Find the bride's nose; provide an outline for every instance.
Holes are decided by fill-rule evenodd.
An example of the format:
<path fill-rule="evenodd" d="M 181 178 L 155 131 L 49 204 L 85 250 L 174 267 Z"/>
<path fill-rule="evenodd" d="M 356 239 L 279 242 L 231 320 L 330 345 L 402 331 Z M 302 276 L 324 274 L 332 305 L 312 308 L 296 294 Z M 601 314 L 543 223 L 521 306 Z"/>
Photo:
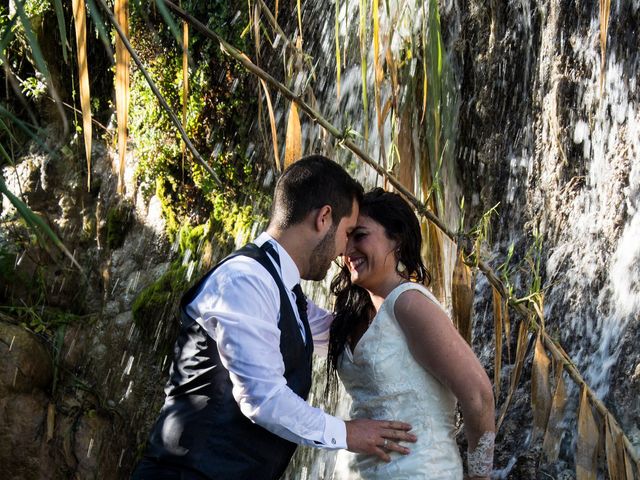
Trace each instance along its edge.
<path fill-rule="evenodd" d="M 350 237 L 349 236 L 345 250 L 345 257 L 349 257 L 351 255 L 355 252 L 354 242 L 352 238 Z"/>

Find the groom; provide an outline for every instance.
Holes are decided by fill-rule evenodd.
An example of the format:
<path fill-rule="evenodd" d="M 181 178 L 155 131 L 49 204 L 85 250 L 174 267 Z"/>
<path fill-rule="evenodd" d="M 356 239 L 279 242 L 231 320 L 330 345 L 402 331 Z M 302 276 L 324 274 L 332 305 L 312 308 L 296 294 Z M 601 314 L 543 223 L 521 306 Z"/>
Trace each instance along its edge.
<path fill-rule="evenodd" d="M 353 452 L 371 454 L 389 462 L 389 451 L 409 453 L 398 441 L 416 441 L 408 425 L 400 422 L 362 419 L 345 422 L 309 405 L 306 401 L 311 385 L 312 351 L 326 353 L 332 316 L 306 299 L 300 287 L 300 279 L 323 280 L 333 259 L 344 252 L 349 234 L 356 225 L 363 188 L 336 163 L 322 156 L 308 156 L 285 169 L 276 186 L 271 220 L 267 230 L 252 243 L 235 252 L 218 264 L 184 295 L 181 301 L 181 330 L 174 351 L 174 357 L 164 405 L 150 435 L 145 455 L 133 474 L 135 480 L 177 479 L 188 480 L 216 479 L 247 480 L 276 479 L 282 475 L 298 444 L 329 449 L 345 448 Z"/>

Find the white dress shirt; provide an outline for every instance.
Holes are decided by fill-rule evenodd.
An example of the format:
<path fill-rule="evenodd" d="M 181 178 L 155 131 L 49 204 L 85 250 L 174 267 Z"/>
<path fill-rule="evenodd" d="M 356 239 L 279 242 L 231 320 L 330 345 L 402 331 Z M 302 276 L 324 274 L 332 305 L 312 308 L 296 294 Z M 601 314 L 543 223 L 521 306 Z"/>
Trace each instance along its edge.
<path fill-rule="evenodd" d="M 280 310 L 280 295 L 276 282 L 264 267 L 254 260 L 244 256 L 237 256 L 221 265 L 206 281 L 201 291 L 186 308 L 188 313 L 216 342 L 222 364 L 229 372 L 233 386 L 232 393 L 243 414 L 252 421 L 273 433 L 298 444 L 330 449 L 347 448 L 345 422 L 311 406 L 288 387 L 284 375 L 285 368 L 280 348 L 280 332 L 278 325 Z M 265 232 L 253 242 L 259 246 L 268 240 L 276 247 L 280 260 L 280 266 L 272 259 L 289 294 L 290 300 L 304 339 L 304 334 L 292 288 L 301 281 L 299 271 L 293 260 L 282 246 Z M 316 352 L 326 355 L 332 315 L 308 300 L 308 318 Z"/>

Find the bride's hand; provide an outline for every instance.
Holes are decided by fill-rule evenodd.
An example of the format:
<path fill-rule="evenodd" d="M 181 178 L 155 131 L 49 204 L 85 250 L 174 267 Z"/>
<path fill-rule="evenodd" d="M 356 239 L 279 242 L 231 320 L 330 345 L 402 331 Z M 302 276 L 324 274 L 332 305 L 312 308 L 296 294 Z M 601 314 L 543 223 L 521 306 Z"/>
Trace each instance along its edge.
<path fill-rule="evenodd" d="M 347 449 L 352 452 L 368 454 L 377 456 L 385 462 L 389 462 L 391 459 L 388 452 L 393 451 L 405 455 L 410 453 L 409 449 L 398 444 L 397 441 L 410 442 L 414 442 L 417 440 L 416 436 L 410 433 L 412 426 L 403 422 L 379 420 L 361 419 L 345 421 L 347 433 Z"/>

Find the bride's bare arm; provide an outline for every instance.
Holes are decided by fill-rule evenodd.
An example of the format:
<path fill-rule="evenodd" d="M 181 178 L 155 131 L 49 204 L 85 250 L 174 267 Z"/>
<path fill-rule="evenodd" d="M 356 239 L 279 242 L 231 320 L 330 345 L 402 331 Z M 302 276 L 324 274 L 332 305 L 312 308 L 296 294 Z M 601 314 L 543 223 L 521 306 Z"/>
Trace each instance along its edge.
<path fill-rule="evenodd" d="M 495 429 L 495 406 L 491 382 L 473 351 L 459 334 L 446 314 L 439 306 L 429 300 L 417 290 L 409 290 L 402 293 L 395 302 L 395 315 L 405 335 L 411 352 L 418 363 L 442 383 L 450 388 L 458 399 L 464 419 L 470 459 L 474 461 L 474 465 L 470 465 L 470 478 L 488 478 L 493 458 L 493 441 Z"/>

